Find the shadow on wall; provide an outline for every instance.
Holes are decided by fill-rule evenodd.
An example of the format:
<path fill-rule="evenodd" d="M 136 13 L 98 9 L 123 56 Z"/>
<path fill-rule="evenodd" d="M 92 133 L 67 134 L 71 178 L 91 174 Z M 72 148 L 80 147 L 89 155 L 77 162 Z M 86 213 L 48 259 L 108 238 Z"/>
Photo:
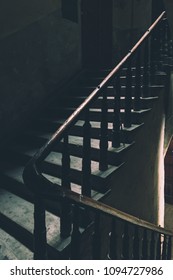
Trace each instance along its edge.
<path fill-rule="evenodd" d="M 51 96 L 58 85 L 63 83 L 73 75 L 80 69 L 81 65 L 80 32 L 80 23 L 78 24 L 62 17 L 61 4 L 61 0 L 53 1 L 25 1 L 25 6 L 22 0 L 16 0 L 14 5 L 14 1 L 7 0 L 4 5 L 3 10 L 0 11 L 0 14 L 4 13 L 0 20 L 5 22 L 4 26 L 0 25 L 1 31 L 5 32 L 6 36 L 1 38 L 0 51 L 0 122 L 2 138 L 21 126 L 21 124 L 36 113 L 39 108 L 43 105 L 45 100 Z M 8 10 L 8 4 L 13 3 Z M 19 26 L 20 30 L 14 32 Z M 16 2 L 21 5 L 17 7 Z M 42 8 L 39 11 L 40 3 Z"/>

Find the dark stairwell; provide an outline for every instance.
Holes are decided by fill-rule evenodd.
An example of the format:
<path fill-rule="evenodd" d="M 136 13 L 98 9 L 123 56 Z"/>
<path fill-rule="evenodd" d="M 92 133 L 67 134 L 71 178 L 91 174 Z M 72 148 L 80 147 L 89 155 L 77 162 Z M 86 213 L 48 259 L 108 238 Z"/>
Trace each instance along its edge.
<path fill-rule="evenodd" d="M 34 259 L 42 259 L 46 258 L 55 259 L 84 259 L 88 258 L 99 259 L 167 259 L 171 258 L 171 243 L 172 233 L 152 223 L 142 220 L 143 213 L 136 217 L 120 211 L 113 207 L 116 199 L 117 186 L 128 165 L 131 155 L 140 144 L 139 140 L 145 130 L 153 129 L 159 120 L 162 124 L 164 86 L 171 66 L 167 64 L 167 58 L 171 56 L 171 45 L 165 53 L 166 37 L 159 38 L 160 28 L 167 30 L 167 25 L 164 12 L 145 34 L 143 38 L 113 70 L 85 70 L 62 91 L 63 99 L 55 98 L 45 109 L 34 122 L 15 139 L 8 144 L 8 148 L 4 149 L 1 154 L 1 171 L 0 175 L 2 208 L 0 218 L 2 231 L 7 233 L 3 240 L 9 240 L 9 246 L 18 247 L 18 255 L 10 258 L 31 258 L 34 250 Z M 149 42 L 155 45 L 156 52 L 149 54 L 150 47 Z M 23 253 L 23 247 L 17 245 L 16 239 L 28 249 Z M 161 129 L 159 125 L 153 134 L 159 135 Z M 130 214 L 136 211 L 133 207 L 128 209 Z M 21 177 L 25 168 L 24 176 L 25 186 Z M 146 128 L 146 123 L 152 123 L 150 128 Z M 161 114 L 159 119 L 155 119 L 156 114 Z M 163 242 L 163 250 L 161 251 L 161 242 Z M 46 214 L 46 231 L 45 229 L 45 213 Z M 152 216 L 153 221 L 158 219 Z M 46 243 L 46 232 L 47 230 L 47 246 Z M 120 192 L 118 196 L 124 194 Z"/>

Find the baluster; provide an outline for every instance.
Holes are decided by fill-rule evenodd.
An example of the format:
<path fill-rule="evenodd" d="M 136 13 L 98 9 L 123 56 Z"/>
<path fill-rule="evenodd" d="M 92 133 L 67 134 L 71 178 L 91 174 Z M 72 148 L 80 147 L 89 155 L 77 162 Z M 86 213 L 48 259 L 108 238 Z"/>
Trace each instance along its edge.
<path fill-rule="evenodd" d="M 70 178 L 70 157 L 69 148 L 68 139 L 68 135 L 66 134 L 63 141 L 63 145 L 62 158 L 62 184 L 61 182 L 62 187 L 67 189 L 71 189 Z"/>
<path fill-rule="evenodd" d="M 172 238 L 170 235 L 168 238 L 168 250 L 167 259 L 170 260 L 171 260 L 172 254 Z"/>
<path fill-rule="evenodd" d="M 94 260 L 98 260 L 101 259 L 101 238 L 100 221 L 100 213 L 96 213 L 94 224 L 94 228 L 93 243 L 93 258 Z"/>
<path fill-rule="evenodd" d="M 162 244 L 161 238 L 162 238 L 160 233 L 158 234 L 157 243 L 157 251 L 156 258 L 157 260 L 161 260 L 161 256 Z"/>
<path fill-rule="evenodd" d="M 81 238 L 81 234 L 79 228 L 79 210 L 80 210 L 79 206 L 75 205 L 73 207 L 73 228 L 71 236 L 71 252 L 70 259 L 75 260 L 79 260 L 80 258 L 80 248 Z"/>
<path fill-rule="evenodd" d="M 141 244 L 142 242 L 140 236 L 140 228 L 137 226 L 135 226 L 134 238 L 133 243 L 133 259 L 138 260 L 142 259 L 141 258 L 142 253 L 141 250 Z"/>
<path fill-rule="evenodd" d="M 150 259 L 152 260 L 156 260 L 157 258 L 157 241 L 158 237 L 157 233 L 153 231 L 151 235 L 151 239 L 150 254 Z"/>
<path fill-rule="evenodd" d="M 120 147 L 121 140 L 120 137 L 121 124 L 120 113 L 120 102 L 121 92 L 120 75 L 120 70 L 117 75 L 115 80 L 114 81 L 114 86 L 113 84 L 115 96 L 114 97 L 114 111 L 113 122 L 112 139 L 112 147 L 116 148 Z"/>
<path fill-rule="evenodd" d="M 121 258 L 120 255 L 121 257 L 120 251 L 118 249 L 118 242 L 119 242 L 117 227 L 117 221 L 113 218 L 112 217 L 111 226 L 110 240 L 109 253 L 109 258 L 112 260 L 117 260 Z"/>
<path fill-rule="evenodd" d="M 47 259 L 47 242 L 46 231 L 45 212 L 45 208 L 43 202 L 39 197 L 38 195 L 35 195 L 34 212 L 34 259 L 36 260 L 40 260 Z"/>
<path fill-rule="evenodd" d="M 132 78 L 131 61 L 131 57 L 128 62 L 127 68 L 126 87 L 125 105 L 125 109 L 124 126 L 127 127 L 131 127 L 131 123 L 132 123 L 131 119 L 131 115 L 132 99 Z"/>
<path fill-rule="evenodd" d="M 62 180 L 61 182 L 62 188 L 69 189 L 71 189 L 70 176 L 70 156 L 69 152 L 68 135 L 66 134 L 63 141 L 62 161 Z M 64 238 L 69 236 L 71 231 L 71 206 L 68 201 L 64 198 L 62 202 L 61 203 L 61 212 L 60 227 L 60 231 L 61 237 L 63 237 Z"/>
<path fill-rule="evenodd" d="M 165 58 L 168 58 L 168 52 L 169 54 L 168 45 L 168 35 L 169 37 L 168 32 L 168 25 L 166 17 L 163 22 L 164 28 L 164 44 L 163 42 L 164 46 L 163 53 Z"/>
<path fill-rule="evenodd" d="M 134 111 L 137 111 L 141 109 L 141 98 L 140 100 L 141 96 L 141 49 L 139 46 L 138 51 L 136 59 L 136 77 L 135 90 L 134 107 Z"/>
<path fill-rule="evenodd" d="M 102 106 L 101 121 L 101 125 L 100 142 L 100 154 L 99 169 L 102 171 L 104 171 L 108 169 L 107 153 L 108 147 L 108 116 L 107 99 L 107 91 L 105 90 L 103 91 Z"/>
<path fill-rule="evenodd" d="M 148 97 L 149 95 L 149 84 L 150 80 L 149 75 L 149 42 L 148 38 L 145 42 L 144 51 L 144 62 L 143 77 L 143 97 Z"/>
<path fill-rule="evenodd" d="M 173 58 L 173 43 L 172 39 L 170 39 L 169 44 L 169 57 L 172 58 Z"/>
<path fill-rule="evenodd" d="M 129 230 L 129 226 L 127 222 L 125 222 L 124 228 L 123 243 L 123 259 L 126 260 L 130 259 L 130 250 L 129 245 L 130 245 Z"/>
<path fill-rule="evenodd" d="M 164 32 L 163 23 L 163 19 L 160 24 L 160 30 L 159 35 L 160 41 L 159 39 L 160 48 L 159 53 L 160 63 L 164 62 L 163 61 L 164 46 Z"/>
<path fill-rule="evenodd" d="M 153 51 L 152 52 L 153 56 L 152 55 L 151 59 L 154 58 L 155 62 L 154 65 L 155 63 L 155 70 L 156 72 L 159 68 L 160 64 L 160 45 L 161 41 L 160 36 L 161 38 L 160 29 L 161 28 L 160 23 L 153 32 L 153 34 L 151 35 L 153 38 L 153 48 L 152 46 Z"/>
<path fill-rule="evenodd" d="M 159 54 L 158 41 L 158 36 L 157 32 L 158 32 L 157 28 L 156 28 L 151 35 L 151 39 L 150 52 L 151 56 L 150 57 L 150 66 L 151 82 L 154 83 L 155 83 L 155 76 L 156 72 L 158 69 Z"/>
<path fill-rule="evenodd" d="M 150 240 L 151 242 L 150 237 L 150 232 L 145 229 L 144 230 L 143 237 L 142 252 L 142 257 L 143 255 L 142 259 L 145 260 L 151 259 L 150 258 Z"/>
<path fill-rule="evenodd" d="M 82 169 L 82 194 L 87 196 L 91 197 L 91 157 L 91 135 L 90 137 L 91 130 L 91 126 L 89 116 L 89 108 L 87 108 L 85 112 L 85 122 L 83 128 L 83 150 Z"/>
<path fill-rule="evenodd" d="M 164 235 L 163 246 L 162 256 L 162 260 L 167 260 L 168 254 L 168 236 L 166 235 Z"/>
<path fill-rule="evenodd" d="M 123 247 L 124 229 L 124 223 L 123 223 L 118 220 L 114 218 L 112 218 L 111 225 L 110 239 L 109 252 L 109 259 L 115 260 L 119 260 L 124 258 L 123 253 Z"/>

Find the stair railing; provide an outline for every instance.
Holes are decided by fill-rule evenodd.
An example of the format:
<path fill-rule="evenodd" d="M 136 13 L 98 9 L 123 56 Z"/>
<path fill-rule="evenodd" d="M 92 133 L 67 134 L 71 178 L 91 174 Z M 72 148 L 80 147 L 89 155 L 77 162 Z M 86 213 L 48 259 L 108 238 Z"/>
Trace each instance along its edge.
<path fill-rule="evenodd" d="M 43 176 L 40 165 L 61 140 L 63 144 L 62 155 L 62 177 L 61 186 L 63 190 L 70 190 L 70 155 L 68 147 L 70 130 L 80 118 L 82 116 L 84 118 L 83 135 L 83 147 L 82 170 L 82 195 L 91 196 L 91 139 L 90 134 L 91 128 L 90 117 L 92 104 L 98 97 L 102 96 L 102 106 L 100 122 L 101 122 L 100 145 L 100 156 L 99 167 L 101 171 L 107 170 L 108 166 L 107 154 L 108 148 L 108 142 L 110 136 L 108 132 L 108 122 L 111 121 L 113 126 L 111 137 L 113 147 L 118 147 L 121 145 L 120 126 L 120 106 L 121 86 L 120 77 L 122 69 L 126 66 L 127 70 L 126 83 L 124 126 L 131 127 L 132 123 L 132 110 L 140 110 L 141 97 L 147 96 L 147 91 L 150 87 L 150 75 L 149 71 L 151 70 L 150 63 L 150 44 L 152 41 L 157 42 L 157 54 L 151 62 L 155 64 L 155 71 L 157 71 L 160 51 L 158 49 L 161 43 L 163 48 L 163 40 L 160 39 L 160 33 L 158 30 L 162 26 L 165 15 L 164 11 L 150 27 L 136 44 L 120 62 L 107 76 L 91 93 L 86 99 L 71 115 L 55 133 L 52 137 L 36 154 L 27 165 L 24 171 L 23 176 L 25 184 L 35 194 L 34 222 L 35 254 L 34 258 L 46 258 L 45 239 L 46 241 L 45 212 L 45 207 L 42 198 L 55 191 L 56 194 L 56 186 Z M 71 210 L 69 205 L 64 197 L 61 209 L 61 236 L 65 237 L 69 236 L 72 228 L 72 224 L 70 219 L 71 215 Z M 114 108 L 113 115 L 110 116 L 107 106 L 107 92 L 109 85 L 113 85 L 114 93 Z M 136 58 L 136 74 L 132 67 L 132 60 L 135 61 Z M 135 90 L 134 109 L 133 106 L 132 91 Z M 141 68 L 143 72 L 143 87 L 141 81 L 142 75 L 140 75 Z"/>

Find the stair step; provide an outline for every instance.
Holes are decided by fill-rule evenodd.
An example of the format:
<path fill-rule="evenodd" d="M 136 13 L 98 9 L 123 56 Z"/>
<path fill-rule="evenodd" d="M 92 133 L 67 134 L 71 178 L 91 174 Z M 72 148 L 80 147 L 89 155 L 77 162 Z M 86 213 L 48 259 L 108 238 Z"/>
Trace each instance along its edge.
<path fill-rule="evenodd" d="M 144 109 L 137 111 L 131 110 L 132 122 L 134 124 L 139 124 L 143 122 L 143 119 L 147 113 L 151 111 L 151 108 L 147 108 L 149 109 Z M 93 121 L 98 122 L 101 120 L 102 116 L 102 112 L 100 108 L 96 109 L 97 108 L 91 108 L 90 111 L 90 120 Z M 63 118 L 64 115 L 67 116 L 71 115 L 75 110 L 77 108 L 71 107 L 65 108 L 65 111 L 60 114 Z M 112 123 L 114 118 L 114 110 L 109 108 L 107 112 L 108 122 Z M 121 109 L 120 112 L 122 123 L 124 122 L 125 110 L 126 109 Z M 83 120 L 85 119 L 85 115 L 83 113 L 80 115 L 80 119 Z M 55 111 L 55 116 L 53 117 L 56 117 L 56 113 Z M 57 111 L 60 113 L 60 112 L 58 109 Z"/>
<path fill-rule="evenodd" d="M 93 77 L 97 79 L 99 79 L 103 80 L 107 75 L 111 73 L 112 69 L 100 69 L 102 70 L 96 69 L 87 69 L 85 73 L 81 78 L 82 82 L 83 81 L 87 79 L 93 79 Z M 157 71 L 155 74 L 155 80 L 156 84 L 164 84 L 165 78 L 166 78 L 166 74 L 164 70 L 162 71 Z M 123 81 L 125 79 L 126 79 L 127 72 L 127 68 L 125 67 L 121 69 L 120 74 L 121 81 Z M 136 67 L 132 67 L 131 70 L 132 76 L 132 80 L 135 79 L 136 71 Z M 143 67 L 141 67 L 141 81 L 143 78 Z"/>
<path fill-rule="evenodd" d="M 158 96 L 154 96 L 152 97 L 140 98 L 141 105 L 141 109 L 147 109 L 147 108 L 152 106 L 154 101 L 158 100 Z M 68 103 L 72 106 L 79 106 L 86 98 L 86 96 L 76 96 L 78 97 L 71 98 Z M 92 108 L 96 108 L 97 109 L 102 107 L 102 102 L 103 98 L 101 95 L 91 106 Z M 108 96 L 107 101 L 107 105 L 108 109 L 114 109 L 114 96 Z M 125 96 L 122 96 L 120 99 L 120 107 L 121 109 L 125 108 Z M 131 108 L 132 110 L 134 107 L 134 97 L 132 97 L 132 101 Z"/>
<path fill-rule="evenodd" d="M 103 76 L 102 77 L 100 72 L 100 75 L 97 75 L 93 77 L 91 74 L 91 76 L 87 75 L 81 78 L 78 83 L 79 84 L 87 86 L 97 86 L 102 82 L 105 77 L 105 72 Z M 154 82 L 159 85 L 164 83 L 166 77 L 166 73 L 162 71 L 158 71 L 155 76 L 155 78 Z M 127 77 L 125 69 L 121 74 L 120 77 L 120 81 L 121 85 L 126 85 L 127 81 Z M 132 85 L 134 86 L 136 83 L 136 78 L 135 73 L 136 72 L 132 71 Z M 143 74 L 141 74 L 141 81 L 143 81 Z M 112 81 L 108 84 L 111 85 L 112 85 Z"/>
<path fill-rule="evenodd" d="M 124 153 L 133 146 L 133 142 L 129 144 L 122 144 L 117 148 L 113 148 L 110 140 L 108 143 L 108 163 L 111 165 L 118 165 L 123 162 L 122 161 L 121 159 Z M 35 154 L 38 149 L 38 146 L 37 148 L 33 146 L 29 147 L 28 146 L 23 144 L 24 145 L 18 145 L 14 146 L 9 149 L 9 155 L 13 154 L 13 158 L 17 158 L 15 157 L 21 158 L 23 155 L 23 161 L 26 162 Z M 79 136 L 74 136 L 70 135 L 69 138 L 69 154 L 73 156 L 80 157 L 82 158 L 83 154 L 83 138 Z M 99 147 L 100 143 L 100 140 L 95 138 L 96 139 L 91 139 L 91 160 L 98 161 L 99 161 L 100 155 Z M 63 148 L 63 143 L 62 141 L 56 145 L 53 150 L 55 152 L 61 152 Z M 78 126 L 78 130 L 79 134 L 82 128 L 82 120 L 80 123 L 80 120 L 77 124 Z M 98 132 L 95 136 L 99 137 Z M 47 138 L 45 136 L 45 142 Z"/>
<path fill-rule="evenodd" d="M 37 131 L 37 126 L 40 128 L 40 132 L 47 131 L 48 133 L 53 132 L 54 132 L 64 123 L 65 119 L 58 119 L 60 120 L 45 118 L 44 119 L 40 119 L 36 127 L 34 130 Z M 78 120 L 75 125 L 70 129 L 69 134 L 69 135 L 73 136 L 77 136 L 76 141 L 72 137 L 70 138 L 73 143 L 74 144 L 78 145 L 78 144 L 82 145 L 83 141 L 82 139 L 83 135 L 83 129 L 84 121 L 82 120 Z M 101 123 L 98 121 L 92 121 L 90 122 L 91 126 L 91 146 L 96 148 L 99 149 L 99 142 L 94 140 L 95 139 L 100 139 L 100 133 Z M 108 130 L 109 138 L 111 141 L 112 126 L 113 128 L 112 123 L 108 123 Z M 111 146 L 111 143 L 109 143 L 109 146 Z"/>
<path fill-rule="evenodd" d="M 108 183 L 112 173 L 113 175 L 116 170 L 118 170 L 121 165 L 120 163 L 120 166 L 109 166 L 108 170 L 103 172 L 99 171 L 99 163 L 96 161 L 91 160 L 91 165 L 91 186 L 92 184 L 94 190 L 99 191 L 104 194 L 108 189 L 109 185 Z M 51 152 L 49 155 L 42 164 L 40 168 L 43 173 L 59 178 L 59 182 L 58 182 L 61 186 L 61 179 L 62 169 L 61 164 L 62 154 L 57 152 Z M 70 178 L 71 182 L 81 185 L 82 177 L 82 171 L 81 173 L 82 165 L 82 158 L 76 156 L 72 156 L 70 157 L 71 161 Z M 4 170 L 4 175 L 5 173 L 8 177 L 13 178 L 18 182 L 23 183 L 22 176 L 23 168 L 19 167 L 17 168 Z M 30 150 L 25 152 L 17 153 L 16 151 L 16 155 L 21 162 L 25 165 L 34 154 L 36 150 Z"/>
<path fill-rule="evenodd" d="M 34 209 L 32 204 L 13 194 L 6 191 L 1 190 L 0 201 L 0 216 L 1 228 L 11 235 L 30 250 L 32 253 L 33 249 L 33 239 L 34 221 L 33 217 Z M 48 244 L 48 252 L 49 258 L 53 257 L 56 252 L 56 258 L 58 259 L 62 258 L 62 253 L 65 247 L 69 245 L 70 241 L 70 237 L 63 241 L 64 245 L 62 243 L 62 239 L 59 232 L 60 226 L 59 218 L 56 216 L 46 211 L 47 238 Z M 19 247 L 17 248 L 15 252 L 17 256 Z M 25 259 L 24 255 L 22 259 Z"/>
<path fill-rule="evenodd" d="M 84 74 L 86 78 L 87 77 L 103 77 L 103 78 L 107 76 L 112 70 L 111 68 L 109 69 L 86 69 Z M 121 74 L 124 75 L 127 73 L 127 67 L 123 67 L 121 70 Z M 131 69 L 132 73 L 132 75 L 135 75 L 136 71 L 136 67 L 132 67 Z M 143 74 L 143 67 L 141 67 L 141 74 Z"/>
<path fill-rule="evenodd" d="M 77 87 L 72 87 L 69 91 L 69 95 L 70 97 L 85 96 L 87 97 L 93 91 L 98 87 L 95 86 L 75 86 Z M 158 96 L 158 92 L 165 87 L 164 86 L 163 84 L 154 84 L 149 86 L 149 95 L 147 96 L 153 97 Z M 113 86 L 109 85 L 107 88 L 107 96 L 109 97 L 113 97 L 115 96 L 115 92 Z M 123 98 L 126 94 L 126 87 L 127 86 L 123 85 L 121 87 L 121 95 Z M 136 95 L 135 94 L 135 86 L 132 86 L 132 96 Z M 141 93 L 142 91 L 142 85 L 141 87 Z"/>
<path fill-rule="evenodd" d="M 117 171 L 122 164 L 119 166 L 111 166 L 109 165 L 108 169 L 105 171 L 100 171 L 99 168 L 99 163 L 94 161 L 91 161 L 91 183 L 92 189 L 101 193 L 105 193 L 110 187 L 110 179 L 115 172 L 117 172 Z M 62 172 L 61 163 L 61 154 L 56 153 L 52 152 L 48 158 L 44 162 L 41 167 L 42 172 L 49 175 L 60 178 Z M 82 183 L 82 175 L 81 168 L 82 164 L 82 160 L 83 159 L 72 156 L 71 157 L 70 180 L 70 181 L 79 185 L 83 184 Z"/>
<path fill-rule="evenodd" d="M 11 223 L 9 227 L 9 219 L 8 219 L 3 215 L 0 212 L 0 221 L 1 225 L 0 234 L 0 260 L 29 260 L 33 259 L 33 253 L 24 245 L 11 235 L 11 233 L 10 228 L 11 230 L 12 229 L 12 233 L 14 230 L 13 226 L 12 228 L 11 227 Z M 30 239 L 26 244 L 32 242 L 32 239 Z M 4 229 L 4 230 L 2 229 L 3 227 Z M 9 233 L 9 234 L 7 233 L 8 231 Z M 22 235 L 21 233 L 20 236 Z M 26 237 L 27 239 L 27 234 Z"/>

